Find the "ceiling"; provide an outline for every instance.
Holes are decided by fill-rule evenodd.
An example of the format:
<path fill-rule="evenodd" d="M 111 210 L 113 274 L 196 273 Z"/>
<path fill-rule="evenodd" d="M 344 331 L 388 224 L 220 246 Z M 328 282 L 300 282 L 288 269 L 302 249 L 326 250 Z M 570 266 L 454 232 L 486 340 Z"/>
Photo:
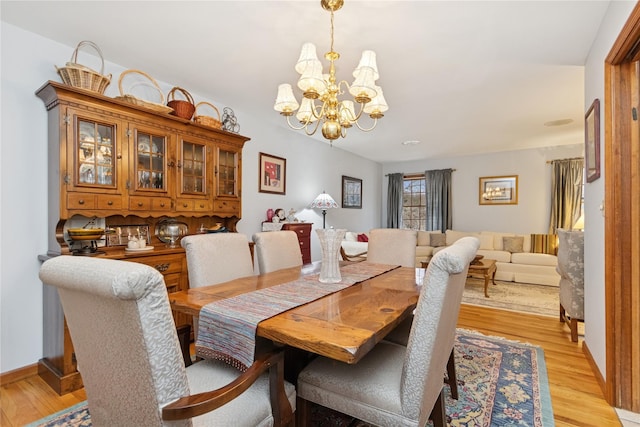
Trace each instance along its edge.
<path fill-rule="evenodd" d="M 583 138 L 584 100 L 584 63 L 610 1 L 369 1 L 345 0 L 345 6 L 335 14 L 335 50 L 342 55 L 336 63 L 337 79 L 352 81 L 351 73 L 365 48 L 376 51 L 381 86 L 390 109 L 370 133 L 351 128 L 346 138 L 333 143 L 341 148 L 380 163 L 582 143 Z M 319 57 L 329 50 L 330 14 L 322 9 L 318 0 L 280 1 L 42 1 L 1 1 L 1 20 L 75 48 L 79 40 L 92 40 L 100 46 L 107 61 L 145 71 L 158 80 L 174 84 L 233 108 L 238 114 L 239 124 L 253 116 L 286 128 L 285 119 L 272 109 L 279 83 L 296 83 L 298 75 L 293 68 L 304 41 L 316 43 Z M 560 126 L 545 126 L 546 122 L 571 119 L 572 123 Z M 402 145 L 402 141 L 421 141 L 416 145 Z"/>

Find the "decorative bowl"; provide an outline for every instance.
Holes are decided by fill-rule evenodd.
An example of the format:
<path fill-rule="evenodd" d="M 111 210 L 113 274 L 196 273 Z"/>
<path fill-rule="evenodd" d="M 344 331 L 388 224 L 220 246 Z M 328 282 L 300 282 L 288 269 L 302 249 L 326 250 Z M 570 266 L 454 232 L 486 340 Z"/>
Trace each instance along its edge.
<path fill-rule="evenodd" d="M 184 223 L 172 218 L 158 222 L 156 226 L 155 233 L 159 240 L 165 243 L 170 247 L 175 247 L 180 238 L 188 233 L 188 226 Z"/>

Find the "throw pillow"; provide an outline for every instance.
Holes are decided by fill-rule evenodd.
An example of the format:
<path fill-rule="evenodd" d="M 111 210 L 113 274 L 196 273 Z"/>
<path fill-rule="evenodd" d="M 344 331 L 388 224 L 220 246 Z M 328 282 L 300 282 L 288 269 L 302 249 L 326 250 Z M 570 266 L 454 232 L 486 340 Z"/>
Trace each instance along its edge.
<path fill-rule="evenodd" d="M 512 253 L 523 252 L 524 236 L 518 236 L 516 237 L 503 237 L 503 244 L 504 250 Z"/>
<path fill-rule="evenodd" d="M 446 235 L 443 233 L 431 233 L 430 236 L 430 246 L 434 247 L 438 247 L 445 246 L 446 244 Z"/>
<path fill-rule="evenodd" d="M 353 242 L 357 241 L 357 233 L 355 232 L 346 232 L 344 241 L 345 240 L 348 241 L 353 241 Z"/>
<path fill-rule="evenodd" d="M 363 234 L 358 234 L 357 239 L 358 242 L 368 242 L 368 236 L 366 234 L 362 233 Z"/>

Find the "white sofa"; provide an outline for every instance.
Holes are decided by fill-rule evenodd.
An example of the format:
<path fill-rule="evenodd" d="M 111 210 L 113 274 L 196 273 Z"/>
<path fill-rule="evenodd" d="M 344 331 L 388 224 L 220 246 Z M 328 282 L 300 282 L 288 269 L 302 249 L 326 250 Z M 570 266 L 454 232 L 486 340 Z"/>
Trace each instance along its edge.
<path fill-rule="evenodd" d="M 488 259 L 495 259 L 497 268 L 495 279 L 497 280 L 558 286 L 560 277 L 556 270 L 557 257 L 549 253 L 532 253 L 531 234 L 519 235 L 513 233 L 491 232 L 487 231 L 477 232 L 467 232 L 452 230 L 447 230 L 445 234 L 431 231 L 419 231 L 416 250 L 416 265 L 419 266 L 421 261 L 427 260 L 436 252 L 465 236 L 472 236 L 480 238 L 480 248 L 477 253 Z M 345 253 L 350 256 L 366 252 L 368 244 L 364 242 L 357 242 L 357 235 L 363 233 L 347 232 L 342 244 Z M 510 247 L 511 251 L 504 249 L 505 236 Z M 519 241 L 523 242 L 522 247 L 518 246 Z"/>

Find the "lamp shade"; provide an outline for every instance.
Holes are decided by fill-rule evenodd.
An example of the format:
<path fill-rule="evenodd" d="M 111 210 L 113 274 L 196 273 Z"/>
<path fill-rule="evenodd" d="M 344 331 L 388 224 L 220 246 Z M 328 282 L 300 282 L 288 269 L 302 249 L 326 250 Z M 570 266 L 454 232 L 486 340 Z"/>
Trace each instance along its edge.
<path fill-rule="evenodd" d="M 278 90 L 277 98 L 274 105 L 274 110 L 281 112 L 292 112 L 298 109 L 299 105 L 293 94 L 292 88 L 290 84 L 280 84 Z"/>
<path fill-rule="evenodd" d="M 324 210 L 332 208 L 339 208 L 339 206 L 331 196 L 327 193 L 323 192 L 315 198 L 313 202 L 308 206 L 311 208 L 316 208 Z"/>

